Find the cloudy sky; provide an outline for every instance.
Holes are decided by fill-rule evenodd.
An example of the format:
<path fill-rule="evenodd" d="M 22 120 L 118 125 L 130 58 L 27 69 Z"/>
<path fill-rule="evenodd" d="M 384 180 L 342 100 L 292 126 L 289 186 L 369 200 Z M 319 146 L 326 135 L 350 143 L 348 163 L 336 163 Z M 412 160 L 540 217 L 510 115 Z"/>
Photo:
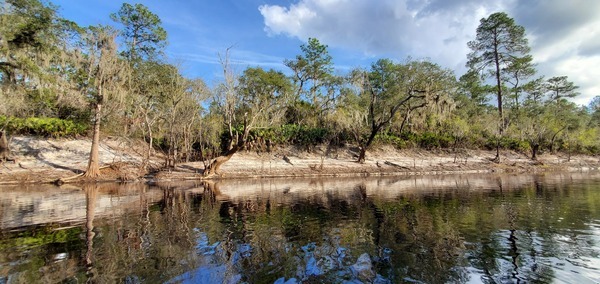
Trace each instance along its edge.
<path fill-rule="evenodd" d="M 312 36 L 328 46 L 337 70 L 341 74 L 354 67 L 366 66 L 380 58 L 404 59 L 408 57 L 429 59 L 452 70 L 459 76 L 465 72 L 466 55 L 469 51 L 466 43 L 473 39 L 480 19 L 492 13 L 502 11 L 513 17 L 518 24 L 525 27 L 535 61 L 538 65 L 539 74 L 546 77 L 565 76 L 579 86 L 581 95 L 573 101 L 585 105 L 595 96 L 600 95 L 600 1 L 592 0 L 378 0 L 200 0 L 193 1 L 174 0 L 139 1 L 160 17 L 169 36 L 168 55 L 174 63 L 180 64 L 188 77 L 202 77 L 210 84 L 219 79 L 218 54 L 232 46 L 232 57 L 241 71 L 248 66 L 260 66 L 287 71 L 282 62 L 300 53 L 299 46 Z M 122 2 L 101 0 L 50 0 L 59 6 L 61 15 L 82 25 L 113 24 L 108 15 L 119 10 Z"/>

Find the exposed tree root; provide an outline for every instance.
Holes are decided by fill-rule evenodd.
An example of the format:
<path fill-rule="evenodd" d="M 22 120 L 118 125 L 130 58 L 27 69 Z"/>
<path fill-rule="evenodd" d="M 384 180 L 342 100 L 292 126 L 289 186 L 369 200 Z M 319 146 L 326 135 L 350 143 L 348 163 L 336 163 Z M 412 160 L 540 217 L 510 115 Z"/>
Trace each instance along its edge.
<path fill-rule="evenodd" d="M 64 178 L 60 178 L 53 181 L 52 183 L 59 186 L 66 183 L 72 182 L 72 181 L 85 176 L 85 172 L 84 172 L 76 175 Z M 112 163 L 111 165 L 108 165 L 100 167 L 99 170 L 112 167 Z"/>

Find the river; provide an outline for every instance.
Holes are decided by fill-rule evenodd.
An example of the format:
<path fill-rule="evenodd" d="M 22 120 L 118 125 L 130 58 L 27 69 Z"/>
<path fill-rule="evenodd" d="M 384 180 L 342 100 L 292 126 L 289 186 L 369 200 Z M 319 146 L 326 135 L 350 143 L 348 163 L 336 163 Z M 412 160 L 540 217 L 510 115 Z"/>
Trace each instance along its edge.
<path fill-rule="evenodd" d="M 104 183 L 79 187 L 70 185 L 59 187 L 36 185 L 0 187 L 0 283 L 360 283 L 600 283 L 600 172 L 552 173 L 536 175 L 455 175 L 370 178 L 272 179 L 247 179 L 204 182 L 179 182 L 151 184 L 131 183 L 126 184 Z"/>

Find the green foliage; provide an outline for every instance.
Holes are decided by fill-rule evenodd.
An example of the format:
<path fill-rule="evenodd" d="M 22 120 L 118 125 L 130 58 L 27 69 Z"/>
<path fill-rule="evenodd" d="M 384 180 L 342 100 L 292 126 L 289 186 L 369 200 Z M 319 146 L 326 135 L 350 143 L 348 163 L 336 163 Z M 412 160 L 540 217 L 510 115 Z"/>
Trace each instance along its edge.
<path fill-rule="evenodd" d="M 309 38 L 307 44 L 301 44 L 302 54 L 298 55 L 292 60 L 284 60 L 284 65 L 290 68 L 294 74 L 291 77 L 295 86 L 295 100 L 304 100 L 310 103 L 312 107 L 316 109 L 317 112 L 310 114 L 318 119 L 322 118 L 323 111 L 332 107 L 332 97 L 335 97 L 338 78 L 333 75 L 334 65 L 333 67 L 332 58 L 328 51 L 328 46 L 321 43 L 315 38 Z"/>
<path fill-rule="evenodd" d="M 308 44 L 301 45 L 302 54 L 296 56 L 295 60 L 285 60 L 283 64 L 291 69 L 295 73 L 294 80 L 301 85 L 309 81 L 315 81 L 311 87 L 307 91 L 308 94 L 314 94 L 320 86 L 316 81 L 324 79 L 332 74 L 333 70 L 332 58 L 329 54 L 327 48 L 329 47 L 320 43 L 318 39 L 314 38 L 308 38 Z"/>
<path fill-rule="evenodd" d="M 0 116 L 0 125 L 6 125 L 6 130 L 14 134 L 34 135 L 48 137 L 72 137 L 86 134 L 87 129 L 87 125 L 73 122 L 73 121 L 54 118 L 37 117 L 23 118 Z"/>
<path fill-rule="evenodd" d="M 499 144 L 501 149 L 513 150 L 522 153 L 528 153 L 531 149 L 530 145 L 528 141 L 518 139 L 506 136 L 503 136 L 500 140 Z M 495 149 L 497 142 L 497 138 L 491 137 L 486 140 L 485 147 L 489 149 Z"/>
<path fill-rule="evenodd" d="M 569 137 L 564 141 L 562 146 L 563 150 L 570 152 L 589 154 L 593 155 L 600 154 L 600 129 L 596 127 L 597 128 L 591 128 L 581 129 L 567 136 Z"/>
<path fill-rule="evenodd" d="M 572 98 L 580 94 L 575 91 L 580 87 L 573 84 L 575 83 L 568 81 L 568 76 L 560 76 L 554 77 L 548 79 L 544 84 L 546 89 L 550 94 L 550 100 L 557 102 L 557 103 L 565 98 Z"/>
<path fill-rule="evenodd" d="M 593 98 L 588 107 L 588 110 L 591 114 L 591 118 L 589 123 L 589 127 L 596 127 L 600 128 L 600 96 L 597 96 Z"/>
<path fill-rule="evenodd" d="M 2 87 L 0 94 L 0 114 L 9 116 L 34 115 L 54 115 L 55 108 L 69 103 L 66 95 L 73 90 L 65 86 L 72 70 L 68 52 L 65 46 L 74 42 L 68 42 L 77 37 L 78 26 L 72 22 L 60 18 L 56 7 L 47 1 L 33 0 L 9 0 L 0 2 L 0 83 Z M 52 108 L 45 109 L 46 105 Z"/>
<path fill-rule="evenodd" d="M 277 144 L 288 144 L 304 146 L 314 146 L 318 144 L 326 142 L 330 133 L 330 129 L 320 128 L 315 128 L 292 124 L 287 124 L 270 130 L 268 135 L 263 134 Z M 259 133 L 262 129 L 258 129 Z"/>
<path fill-rule="evenodd" d="M 297 144 L 304 146 L 309 146 L 314 145 L 325 142 L 328 135 L 330 131 L 329 129 L 321 128 L 313 128 L 299 127 L 297 130 L 295 135 L 291 142 Z"/>
<path fill-rule="evenodd" d="M 301 125 L 291 124 L 286 124 L 281 126 L 268 128 L 256 128 L 251 130 L 248 138 L 248 142 L 255 142 L 260 141 L 264 142 L 268 141 L 273 145 L 294 145 L 307 147 L 314 146 L 327 142 L 331 136 L 331 130 L 326 128 L 314 127 L 309 127 Z M 221 136 L 221 145 L 227 145 L 231 138 L 229 136 L 228 132 L 223 132 Z M 234 128 L 234 135 L 242 135 L 242 127 Z"/>
<path fill-rule="evenodd" d="M 167 33 L 162 26 L 162 22 L 158 16 L 150 11 L 147 7 L 139 3 L 134 5 L 123 3 L 119 11 L 110 15 L 112 20 L 123 25 L 123 29 L 121 33 L 127 46 L 127 50 L 124 53 L 125 57 L 135 62 L 142 58 L 151 59 L 155 59 L 162 51 L 166 45 Z"/>
<path fill-rule="evenodd" d="M 439 134 L 431 132 L 422 133 L 418 139 L 418 145 L 423 148 L 427 149 L 440 148 L 448 148 L 451 144 L 454 139 L 450 136 L 446 134 Z"/>
<path fill-rule="evenodd" d="M 376 134 L 375 141 L 377 143 L 391 145 L 395 148 L 398 149 L 402 149 L 407 148 L 408 144 L 406 140 L 402 139 L 402 138 L 390 133 L 381 133 L 377 135 Z"/>
<path fill-rule="evenodd" d="M 252 128 L 255 124 L 257 127 L 271 125 L 279 121 L 280 114 L 283 113 L 283 106 L 287 105 L 287 102 L 290 96 L 292 87 L 288 78 L 282 72 L 271 69 L 267 71 L 258 67 L 256 68 L 247 68 L 238 80 L 237 92 L 239 101 L 236 106 L 239 117 L 243 117 Z"/>
<path fill-rule="evenodd" d="M 396 148 L 401 149 L 414 147 L 418 147 L 426 149 L 443 148 L 447 148 L 451 147 L 455 138 L 448 134 L 440 134 L 432 132 L 417 133 L 411 132 L 405 132 L 398 136 L 391 133 L 386 133 L 378 134 L 376 137 L 377 142 L 394 146 Z"/>
<path fill-rule="evenodd" d="M 472 50 L 468 55 L 467 67 L 473 72 L 480 73 L 484 77 L 493 78 L 495 81 L 497 104 L 500 120 L 503 116 L 503 86 L 506 81 L 512 81 L 514 87 L 518 87 L 518 83 L 519 78 L 528 73 L 533 74 L 532 59 L 529 55 L 530 50 L 526 36 L 524 27 L 517 25 L 513 19 L 503 12 L 492 13 L 488 18 L 482 18 L 476 32 L 476 40 L 468 42 L 468 47 Z"/>
<path fill-rule="evenodd" d="M 310 125 L 317 125 L 317 117 L 313 114 L 317 112 L 317 110 L 315 106 L 304 101 L 298 100 L 291 103 L 286 106 L 285 117 L 285 123 L 289 124 Z"/>

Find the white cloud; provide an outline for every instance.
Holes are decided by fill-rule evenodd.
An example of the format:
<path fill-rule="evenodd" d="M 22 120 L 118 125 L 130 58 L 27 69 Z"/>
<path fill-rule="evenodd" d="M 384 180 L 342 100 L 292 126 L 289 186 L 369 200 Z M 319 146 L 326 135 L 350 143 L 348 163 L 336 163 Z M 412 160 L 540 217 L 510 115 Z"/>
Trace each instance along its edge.
<path fill-rule="evenodd" d="M 265 24 L 267 27 L 267 33 L 274 34 L 284 33 L 293 36 L 303 33 L 303 29 L 305 28 L 305 23 L 310 22 L 315 17 L 315 13 L 303 5 L 292 5 L 289 9 L 281 6 L 270 6 L 264 5 L 258 8 L 265 19 Z"/>
<path fill-rule="evenodd" d="M 532 54 L 539 65 L 540 72 L 547 77 L 567 75 L 571 81 L 580 86 L 582 95 L 576 102 L 585 103 L 599 93 L 593 78 L 598 78 L 600 67 L 596 53 L 600 46 L 598 38 L 600 23 L 600 1 L 575 0 L 579 3 L 566 3 L 560 0 L 535 1 L 519 0 L 500 1 L 488 0 L 431 0 L 427 1 L 411 0 L 300 0 L 288 7 L 276 5 L 263 5 L 258 8 L 264 19 L 265 31 L 271 36 L 284 35 L 305 41 L 309 37 L 314 37 L 333 48 L 353 51 L 376 57 L 390 57 L 401 60 L 409 56 L 420 58 L 426 57 L 446 67 L 455 69 L 458 75 L 463 72 L 468 50 L 466 43 L 474 39 L 479 20 L 494 12 L 505 11 L 516 20 L 517 24 L 524 25 L 531 39 Z"/>
<path fill-rule="evenodd" d="M 579 96 L 573 99 L 573 101 L 579 104 L 587 105 L 594 96 L 600 95 L 600 86 L 598 83 L 598 78 L 600 78 L 600 56 L 590 57 L 574 56 L 559 60 L 552 64 L 544 63 L 545 64 L 540 64 L 542 69 L 548 74 L 548 77 L 568 75 L 569 80 L 581 87 L 577 90 L 580 94 Z"/>
<path fill-rule="evenodd" d="M 314 37 L 331 46 L 346 49 L 354 49 L 369 55 L 385 55 L 401 59 L 410 56 L 421 58 L 428 57 L 448 67 L 462 67 L 467 51 L 466 42 L 471 39 L 478 24 L 479 19 L 499 8 L 496 4 L 479 5 L 474 1 L 448 7 L 444 6 L 447 2 L 443 1 L 435 2 L 385 0 L 376 2 L 369 0 L 301 0 L 297 3 L 286 7 L 275 5 L 263 5 L 258 8 L 264 18 L 265 30 L 271 35 L 283 34 L 305 40 L 309 37 Z"/>
<path fill-rule="evenodd" d="M 572 100 L 579 104 L 588 104 L 594 96 L 600 95 L 600 86 L 597 81 L 600 76 L 600 18 L 600 2 L 588 3 L 571 3 L 567 4 L 554 0 L 550 0 L 538 3 L 529 9 L 539 17 L 534 17 L 529 13 L 517 13 L 517 22 L 522 19 L 523 24 L 530 33 L 533 59 L 538 63 L 538 72 L 547 77 L 562 76 L 568 76 L 569 80 L 580 86 L 580 95 Z"/>

